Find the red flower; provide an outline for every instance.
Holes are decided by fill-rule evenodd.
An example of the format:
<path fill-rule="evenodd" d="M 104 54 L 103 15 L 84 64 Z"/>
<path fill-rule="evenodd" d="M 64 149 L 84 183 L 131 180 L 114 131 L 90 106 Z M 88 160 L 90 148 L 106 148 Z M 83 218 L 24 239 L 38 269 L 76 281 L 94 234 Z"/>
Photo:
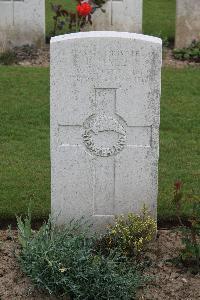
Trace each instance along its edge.
<path fill-rule="evenodd" d="M 86 16 L 90 14 L 92 10 L 92 8 L 90 4 L 86 2 L 83 3 L 78 5 L 77 6 L 77 11 L 80 16 Z"/>
<path fill-rule="evenodd" d="M 176 191 L 179 191 L 181 189 L 182 183 L 180 180 L 176 180 L 178 181 L 175 181 L 174 186 Z"/>

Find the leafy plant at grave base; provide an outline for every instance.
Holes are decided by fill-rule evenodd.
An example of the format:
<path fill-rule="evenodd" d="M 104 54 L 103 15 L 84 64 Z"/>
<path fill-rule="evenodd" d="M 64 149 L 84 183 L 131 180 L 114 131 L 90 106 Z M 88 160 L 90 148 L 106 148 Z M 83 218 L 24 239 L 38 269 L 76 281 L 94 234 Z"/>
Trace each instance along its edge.
<path fill-rule="evenodd" d="M 52 9 L 55 15 L 53 17 L 54 23 L 54 27 L 51 33 L 53 37 L 54 36 L 59 33 L 59 31 L 63 30 L 65 28 L 66 33 L 73 32 L 77 32 L 81 30 L 82 28 L 88 24 L 92 25 L 92 15 L 95 11 L 97 9 L 101 9 L 102 12 L 105 12 L 103 8 L 102 9 L 103 4 L 105 4 L 107 0 L 72 0 L 77 2 L 76 11 L 76 12 L 67 10 L 61 5 L 56 4 L 52 4 Z"/>
<path fill-rule="evenodd" d="M 167 36 L 163 36 L 162 32 L 156 32 L 158 33 L 154 34 L 153 33 L 149 35 L 155 36 L 161 39 L 162 39 L 162 47 L 165 48 L 169 47 L 170 45 L 170 41 L 168 37 Z"/>
<path fill-rule="evenodd" d="M 163 48 L 168 48 L 170 44 L 170 42 L 168 38 L 169 37 L 164 37 L 163 36 L 162 41 Z"/>
<path fill-rule="evenodd" d="M 189 226 L 184 225 L 181 219 L 181 211 L 184 200 L 183 202 L 182 184 L 181 181 L 176 181 L 174 185 L 174 197 L 173 201 L 175 205 L 177 217 L 181 226 L 179 230 L 183 233 L 182 242 L 185 247 L 181 250 L 179 259 L 182 264 L 187 267 L 193 272 L 196 273 L 200 272 L 200 196 L 196 195 L 189 195 L 186 201 L 189 201 L 191 204 L 191 216 L 188 221 L 189 222 Z"/>
<path fill-rule="evenodd" d="M 11 65 L 17 62 L 17 58 L 15 52 L 11 50 L 8 50 L 2 53 L 0 53 L 0 65 Z"/>
<path fill-rule="evenodd" d="M 50 220 L 41 227 L 38 232 L 31 231 L 31 220 L 30 215 L 23 220 L 19 216 L 17 219 L 18 224 L 19 240 L 21 247 L 21 251 L 18 258 L 22 269 L 32 280 L 36 286 L 45 290 L 50 294 L 54 294 L 61 297 L 65 296 L 69 299 L 83 299 L 87 300 L 100 299 L 133 299 L 137 288 L 143 283 L 144 279 L 141 275 L 137 265 L 133 263 L 130 264 L 126 258 L 122 258 L 120 254 L 115 251 L 110 252 L 108 256 L 103 256 L 100 252 L 94 251 L 94 241 L 95 237 L 88 237 L 88 231 L 83 229 L 81 222 L 72 222 L 62 229 L 54 228 Z"/>
<path fill-rule="evenodd" d="M 200 62 L 200 41 L 196 41 L 194 40 L 191 45 L 190 47 L 186 48 L 178 49 L 174 49 L 173 52 L 174 57 L 179 60 L 185 60 L 189 61 Z"/>
<path fill-rule="evenodd" d="M 150 241 L 155 237 L 156 231 L 156 223 L 154 219 L 149 215 L 148 211 L 145 206 L 144 207 L 140 215 L 129 213 L 127 217 L 121 216 L 116 218 L 114 225 L 109 227 L 107 232 L 98 243 L 97 246 L 101 251 L 105 253 L 109 253 L 113 249 L 118 249 L 118 251 L 127 257 L 132 257 L 136 259 L 140 258 L 145 251 Z"/>

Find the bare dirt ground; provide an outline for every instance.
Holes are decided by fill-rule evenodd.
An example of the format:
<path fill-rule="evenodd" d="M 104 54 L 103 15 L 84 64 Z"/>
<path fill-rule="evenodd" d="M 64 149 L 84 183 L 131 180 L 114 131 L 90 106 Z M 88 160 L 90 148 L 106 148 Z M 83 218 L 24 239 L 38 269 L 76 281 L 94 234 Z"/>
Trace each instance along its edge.
<path fill-rule="evenodd" d="M 12 230 L 12 239 L 9 232 L 1 229 L 0 234 L 0 300 L 17 300 L 21 299 L 40 300 L 54 299 L 36 290 L 33 286 L 30 281 L 20 270 L 16 257 L 15 252 L 20 250 L 17 241 L 17 232 Z"/>
<path fill-rule="evenodd" d="M 17 65 L 26 66 L 35 66 L 48 67 L 50 63 L 50 46 L 47 44 L 46 46 L 40 49 L 33 46 L 28 46 L 18 47 L 14 48 L 14 53 L 15 51 L 17 61 Z"/>
<path fill-rule="evenodd" d="M 27 66 L 35 66 L 48 67 L 50 62 L 49 45 L 46 45 L 45 47 L 41 49 L 37 49 L 36 47 L 32 47 L 26 46 L 14 49 L 17 56 L 17 63 L 18 65 Z M 196 67 L 200 67 L 200 63 L 190 62 L 186 61 L 182 61 L 174 59 L 172 51 L 172 49 L 166 48 L 164 48 L 163 53 L 163 66 L 168 66 L 176 68 L 183 68 L 187 66 Z"/>
<path fill-rule="evenodd" d="M 164 48 L 163 53 L 163 66 L 168 66 L 176 68 L 183 68 L 188 66 L 193 67 L 200 67 L 200 63 L 184 61 L 178 60 L 173 57 L 173 54 L 172 49 L 166 48 Z"/>
<path fill-rule="evenodd" d="M 181 248 L 180 235 L 172 231 L 166 230 L 159 230 L 157 240 L 150 245 L 150 250 L 148 254 L 151 258 L 153 262 L 152 266 L 147 270 L 148 274 L 152 277 L 151 281 L 144 288 L 139 291 L 137 299 L 142 300 L 200 300 L 200 275 L 193 275 L 185 269 L 178 268 L 171 263 L 167 262 L 167 260 L 177 256 L 179 248 Z M 19 251 L 19 247 L 17 241 L 17 232 L 12 230 L 12 239 L 8 231 L 2 230 L 0 233 L 0 300 L 17 300 L 22 299 L 39 300 L 56 299 L 55 297 L 51 297 L 35 289 L 28 278 L 21 272 L 14 254 L 16 250 Z"/>
<path fill-rule="evenodd" d="M 157 240 L 151 245 L 149 255 L 153 262 L 152 266 L 148 269 L 147 273 L 152 277 L 152 281 L 148 283 L 146 287 L 141 290 L 138 295 L 140 300 L 196 300 L 200 300 L 200 274 L 196 275 L 192 275 L 188 270 L 180 267 L 177 267 L 172 263 L 168 261 L 177 257 L 182 246 L 181 237 L 179 233 L 172 230 L 159 230 Z"/>

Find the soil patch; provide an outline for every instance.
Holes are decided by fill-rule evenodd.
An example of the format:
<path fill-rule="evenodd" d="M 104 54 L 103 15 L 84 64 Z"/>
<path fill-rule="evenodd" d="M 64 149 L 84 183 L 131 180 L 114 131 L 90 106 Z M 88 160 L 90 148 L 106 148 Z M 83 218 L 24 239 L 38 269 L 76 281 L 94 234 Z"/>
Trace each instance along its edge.
<path fill-rule="evenodd" d="M 186 268 L 177 267 L 172 263 L 168 261 L 177 257 L 182 246 L 180 233 L 176 232 L 172 230 L 159 230 L 157 240 L 150 246 L 150 250 L 148 256 L 152 259 L 153 265 L 147 270 L 147 274 L 151 276 L 152 278 L 151 282 L 146 285 L 139 293 L 139 299 L 142 300 L 195 300 L 200 300 L 200 274 L 196 275 L 191 274 Z"/>
<path fill-rule="evenodd" d="M 193 67 L 200 67 L 200 63 L 199 62 L 195 62 L 183 61 L 175 59 L 173 55 L 173 50 L 168 48 L 164 48 L 163 53 L 163 66 L 168 66 L 176 68 L 183 68 L 188 66 Z"/>
<path fill-rule="evenodd" d="M 200 275 L 193 275 L 186 270 L 177 267 L 167 261 L 169 259 L 176 257 L 181 246 L 180 234 L 169 230 L 158 230 L 158 238 L 150 246 L 148 255 L 152 260 L 152 266 L 147 270 L 149 275 L 152 277 L 151 281 L 142 289 L 138 292 L 138 300 L 186 300 L 200 300 Z M 17 242 L 17 234 L 16 230 L 13 230 L 11 236 L 9 231 L 2 230 L 0 233 L 0 299 L 3 300 L 25 299 L 34 300 L 32 299 L 45 300 L 50 299 L 54 300 L 55 298 L 39 291 L 33 286 L 28 278 L 21 272 L 14 253 L 19 250 L 19 246 Z"/>
<path fill-rule="evenodd" d="M 36 300 L 34 299 L 41 300 L 54 299 L 45 294 L 40 292 L 32 285 L 30 281 L 21 271 L 18 264 L 15 253 L 19 252 L 19 246 L 17 242 L 17 231 L 12 231 L 11 236 L 9 231 L 0 231 L 0 300 L 18 300 L 25 299 Z"/>
<path fill-rule="evenodd" d="M 46 47 L 40 48 L 38 48 L 34 46 L 25 45 L 21 47 L 15 47 L 13 50 L 16 56 L 17 64 L 23 66 L 39 66 L 48 67 L 50 62 L 50 48 L 48 44 L 44 46 Z"/>

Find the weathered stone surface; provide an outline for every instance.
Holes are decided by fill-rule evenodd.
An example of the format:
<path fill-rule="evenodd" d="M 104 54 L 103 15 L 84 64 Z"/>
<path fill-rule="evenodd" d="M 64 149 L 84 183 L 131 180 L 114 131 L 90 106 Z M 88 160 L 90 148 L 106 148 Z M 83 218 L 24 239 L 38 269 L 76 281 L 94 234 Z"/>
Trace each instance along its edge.
<path fill-rule="evenodd" d="M 190 46 L 191 42 L 194 40 L 200 41 L 200 0 L 177 0 L 176 3 L 177 7 L 176 20 L 176 37 L 175 44 L 176 48 L 182 48 Z"/>
<path fill-rule="evenodd" d="M 160 39 L 136 34 L 112 32 L 88 32 L 61 36 L 52 38 L 51 43 L 51 157 L 52 179 L 52 216 L 57 219 L 57 224 L 62 224 L 72 218 L 79 218 L 84 215 L 93 222 L 96 228 L 104 227 L 106 223 L 112 222 L 114 215 L 125 214 L 129 212 L 139 212 L 144 203 L 149 206 L 152 214 L 156 215 L 157 192 L 157 169 L 159 152 L 160 88 L 161 77 L 160 79 L 162 45 Z"/>
<path fill-rule="evenodd" d="M 121 31 L 141 33 L 142 31 L 142 20 L 143 4 L 143 0 L 108 0 L 106 4 L 102 7 L 105 9 L 105 13 L 102 13 L 101 10 L 98 10 L 94 13 L 92 29 L 95 30 L 106 30 Z"/>
<path fill-rule="evenodd" d="M 31 45 L 32 44 L 39 46 L 44 43 L 45 39 L 45 0 L 0 0 L 0 50 L 2 51 L 7 48 L 15 46 L 19 46 L 27 44 Z"/>

